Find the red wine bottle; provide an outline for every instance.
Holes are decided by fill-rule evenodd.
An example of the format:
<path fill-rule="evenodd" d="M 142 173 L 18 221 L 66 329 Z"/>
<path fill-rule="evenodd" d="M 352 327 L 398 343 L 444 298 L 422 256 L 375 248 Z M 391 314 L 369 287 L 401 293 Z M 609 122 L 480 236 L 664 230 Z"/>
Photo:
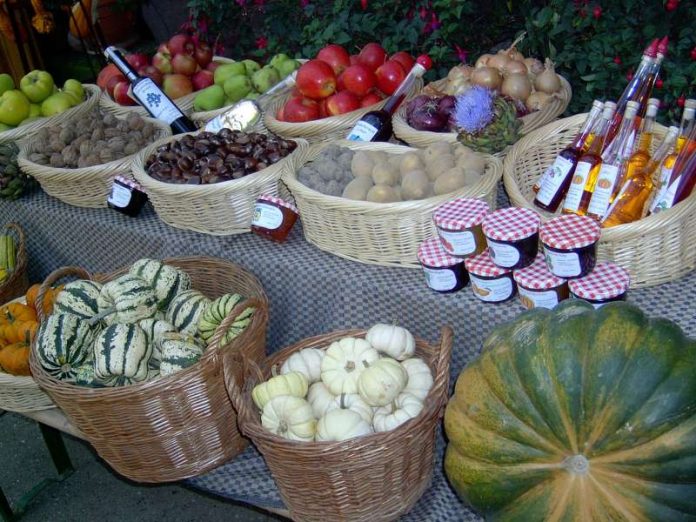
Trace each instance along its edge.
<path fill-rule="evenodd" d="M 104 54 L 125 76 L 131 82 L 131 89 L 134 99 L 147 110 L 151 116 L 170 125 L 174 134 L 196 131 L 197 127 L 178 107 L 150 78 L 141 76 L 137 73 L 115 47 L 110 46 L 105 49 Z"/>
<path fill-rule="evenodd" d="M 347 139 L 353 141 L 363 141 L 367 142 L 380 141 L 388 141 L 392 134 L 392 116 L 405 98 L 407 93 L 417 78 L 421 77 L 431 67 L 432 63 L 431 59 L 426 55 L 421 55 L 417 59 L 415 64 L 395 91 L 389 98 L 382 109 L 368 112 L 359 120 L 348 134 Z"/>

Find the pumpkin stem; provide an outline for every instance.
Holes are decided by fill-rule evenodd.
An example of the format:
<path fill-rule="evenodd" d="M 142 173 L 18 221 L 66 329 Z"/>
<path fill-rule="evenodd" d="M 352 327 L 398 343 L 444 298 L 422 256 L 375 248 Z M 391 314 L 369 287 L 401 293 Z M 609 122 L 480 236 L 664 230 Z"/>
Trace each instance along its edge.
<path fill-rule="evenodd" d="M 340 396 L 340 408 L 342 409 L 346 409 L 345 402 L 345 392 L 342 392 Z"/>
<path fill-rule="evenodd" d="M 272 377 L 275 377 L 279 374 L 278 373 L 277 365 L 273 365 L 271 368 L 271 373 Z"/>
<path fill-rule="evenodd" d="M 278 425 L 278 434 L 282 434 L 281 435 L 285 434 L 288 430 L 288 425 L 286 421 L 285 420 L 281 420 Z"/>
<path fill-rule="evenodd" d="M 582 475 L 587 474 L 589 470 L 590 464 L 588 460 L 585 456 L 579 454 L 571 457 L 566 458 L 563 463 L 564 467 L 571 473 Z"/>
<path fill-rule="evenodd" d="M 105 317 L 115 312 L 116 308 L 115 307 L 111 307 L 111 308 L 106 309 L 89 319 L 87 321 L 90 326 L 93 326 L 100 321 Z"/>
<path fill-rule="evenodd" d="M 347 372 L 351 372 L 355 370 L 356 366 L 354 361 L 348 361 L 345 366 L 345 371 Z"/>
<path fill-rule="evenodd" d="M 362 361 L 362 362 L 365 368 L 369 368 L 370 367 L 369 363 L 365 360 Z"/>

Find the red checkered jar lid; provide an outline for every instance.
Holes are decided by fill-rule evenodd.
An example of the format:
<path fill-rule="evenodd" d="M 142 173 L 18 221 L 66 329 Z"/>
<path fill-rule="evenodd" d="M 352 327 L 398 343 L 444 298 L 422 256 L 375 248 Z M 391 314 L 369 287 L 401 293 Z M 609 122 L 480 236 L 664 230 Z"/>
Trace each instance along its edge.
<path fill-rule="evenodd" d="M 485 277 L 499 277 L 510 273 L 510 269 L 501 268 L 494 263 L 489 254 L 489 250 L 487 249 L 480 254 L 466 259 L 465 264 L 467 271 L 476 276 Z"/>
<path fill-rule="evenodd" d="M 282 199 L 268 194 L 262 194 L 257 197 L 257 202 L 270 202 L 289 209 L 296 213 L 299 213 L 297 207 L 293 204 Z"/>
<path fill-rule="evenodd" d="M 540 232 L 540 239 L 544 244 L 556 249 L 563 250 L 570 250 L 584 247 L 595 243 L 600 238 L 600 225 L 592 218 L 585 216 L 570 214 L 553 218 L 541 225 Z"/>
<path fill-rule="evenodd" d="M 630 281 L 630 277 L 627 271 L 621 267 L 611 262 L 604 262 L 598 264 L 591 273 L 584 277 L 569 281 L 569 288 L 572 293 L 580 298 L 596 301 L 600 301 L 613 298 L 624 293 L 629 289 Z"/>
<path fill-rule="evenodd" d="M 131 188 L 133 188 L 141 191 L 143 190 L 141 185 L 137 182 L 128 178 L 121 176 L 116 176 L 115 179 L 116 180 L 122 184 Z"/>
<path fill-rule="evenodd" d="M 418 250 L 418 258 L 421 264 L 436 268 L 445 267 L 451 267 L 462 262 L 461 258 L 453 256 L 446 252 L 442 246 L 439 238 L 432 238 L 424 241 L 420 246 Z"/>
<path fill-rule="evenodd" d="M 537 290 L 545 290 L 557 287 L 565 283 L 565 279 L 555 276 L 549 271 L 543 253 L 538 253 L 533 263 L 527 267 L 513 271 L 513 278 L 518 284 L 528 289 Z"/>
<path fill-rule="evenodd" d="M 443 204 L 436 209 L 433 215 L 434 223 L 441 228 L 451 230 L 461 230 L 470 228 L 476 225 L 480 225 L 490 209 L 488 203 L 479 199 L 465 198 L 459 198 Z"/>
<path fill-rule="evenodd" d="M 532 235 L 537 232 L 540 222 L 540 218 L 538 214 L 531 209 L 512 207 L 499 209 L 487 215 L 483 222 L 483 231 L 485 235 L 491 239 L 501 241 L 516 241 L 524 239 Z"/>

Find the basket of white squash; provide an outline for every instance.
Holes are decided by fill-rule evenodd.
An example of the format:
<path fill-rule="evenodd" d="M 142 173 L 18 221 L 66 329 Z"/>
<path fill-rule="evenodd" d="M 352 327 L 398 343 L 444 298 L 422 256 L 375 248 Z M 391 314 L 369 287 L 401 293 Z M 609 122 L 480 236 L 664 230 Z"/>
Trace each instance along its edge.
<path fill-rule="evenodd" d="M 260 367 L 252 361 L 245 361 L 248 370 L 244 385 L 240 387 L 232 374 L 233 366 L 225 366 L 225 383 L 236 411 L 241 432 L 249 437 L 263 455 L 293 520 L 394 520 L 411 509 L 430 483 L 434 462 L 435 437 L 441 408 L 446 404 L 453 333 L 449 325 L 442 328 L 440 340 L 434 345 L 414 336 L 405 328 L 388 324 L 376 324 L 368 330 L 344 330 L 310 338 L 276 352 Z M 238 340 L 243 343 L 246 332 Z"/>

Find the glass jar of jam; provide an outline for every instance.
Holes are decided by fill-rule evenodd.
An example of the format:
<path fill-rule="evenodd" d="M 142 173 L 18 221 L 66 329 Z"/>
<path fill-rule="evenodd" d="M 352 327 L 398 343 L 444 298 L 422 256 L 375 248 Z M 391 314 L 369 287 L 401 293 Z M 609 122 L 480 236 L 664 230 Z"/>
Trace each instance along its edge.
<path fill-rule="evenodd" d="M 441 293 L 452 293 L 459 290 L 468 284 L 469 278 L 465 268 L 463 259 L 452 256 L 444 250 L 438 238 L 432 238 L 424 241 L 420 246 L 418 252 L 418 258 L 423 268 L 427 284 L 431 289 Z"/>
<path fill-rule="evenodd" d="M 513 269 L 523 268 L 533 263 L 538 251 L 538 231 L 540 223 L 540 217 L 534 210 L 523 208 L 509 207 L 494 211 L 486 216 L 483 223 L 483 231 L 487 241 L 491 259 L 498 267 Z"/>
<path fill-rule="evenodd" d="M 472 283 L 472 291 L 476 297 L 485 302 L 491 302 L 498 303 L 506 301 L 513 297 L 516 292 L 516 286 L 511 270 L 499 267 L 493 262 L 488 249 L 480 254 L 470 257 L 465 260 L 465 265 Z"/>
<path fill-rule="evenodd" d="M 117 175 L 114 179 L 111 191 L 107 199 L 107 206 L 131 217 L 134 217 L 138 215 L 147 201 L 148 197 L 139 184 L 133 180 Z"/>
<path fill-rule="evenodd" d="M 459 198 L 448 202 L 438 207 L 433 214 L 433 220 L 444 249 L 450 254 L 463 257 L 479 254 L 486 248 L 486 242 L 482 229 L 483 218 L 489 213 L 489 205 L 485 201 L 469 198 Z"/>
<path fill-rule="evenodd" d="M 261 236 L 277 242 L 281 242 L 285 241 L 290 231 L 294 225 L 298 217 L 299 213 L 295 205 L 277 197 L 265 194 L 258 196 L 255 206 L 251 226 L 251 231 Z"/>
<path fill-rule="evenodd" d="M 572 214 L 568 214 L 553 218 L 541 225 L 540 230 L 540 237 L 549 271 L 557 276 L 567 278 L 583 277 L 592 271 L 596 262 L 596 246 L 600 236 L 600 226 L 593 218 Z"/>
<path fill-rule="evenodd" d="M 630 277 L 627 271 L 621 267 L 611 262 L 604 262 L 598 264 L 592 272 L 584 277 L 576 279 L 570 280 L 568 284 L 571 296 L 585 300 L 592 304 L 596 309 L 607 303 L 613 301 L 625 300 L 630 283 Z"/>
<path fill-rule="evenodd" d="M 532 264 L 527 267 L 513 271 L 513 277 L 517 285 L 520 301 L 524 307 L 530 309 L 539 307 L 544 308 L 553 308 L 561 301 L 569 297 L 569 291 L 567 281 L 554 275 L 549 271 L 543 254 L 539 253 Z"/>

